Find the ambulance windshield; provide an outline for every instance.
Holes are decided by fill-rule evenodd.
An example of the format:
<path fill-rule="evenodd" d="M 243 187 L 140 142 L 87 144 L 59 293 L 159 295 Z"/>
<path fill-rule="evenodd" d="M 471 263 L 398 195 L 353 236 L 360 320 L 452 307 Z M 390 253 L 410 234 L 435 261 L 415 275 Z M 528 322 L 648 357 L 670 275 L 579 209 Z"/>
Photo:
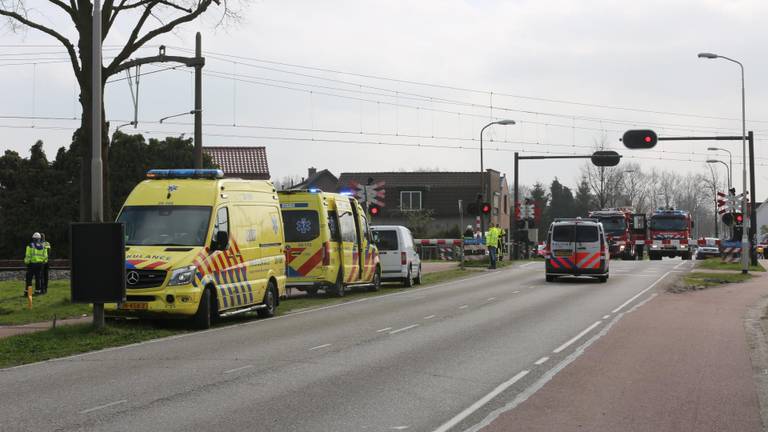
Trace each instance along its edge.
<path fill-rule="evenodd" d="M 208 206 L 126 206 L 118 217 L 117 222 L 123 222 L 125 226 L 126 245 L 196 246 L 203 246 L 207 235 L 212 208 Z"/>

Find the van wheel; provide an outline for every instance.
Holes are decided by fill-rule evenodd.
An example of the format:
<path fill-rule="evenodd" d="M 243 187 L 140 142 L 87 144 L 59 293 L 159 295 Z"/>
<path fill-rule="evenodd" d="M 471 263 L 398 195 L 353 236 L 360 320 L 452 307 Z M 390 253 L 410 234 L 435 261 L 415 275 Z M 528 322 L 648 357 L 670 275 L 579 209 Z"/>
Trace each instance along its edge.
<path fill-rule="evenodd" d="M 211 295 L 210 289 L 206 288 L 202 293 L 197 312 L 195 314 L 192 319 L 192 323 L 194 328 L 202 330 L 209 329 L 211 325 L 211 303 L 210 299 Z"/>
<path fill-rule="evenodd" d="M 555 278 L 555 276 L 547 275 L 545 276 L 546 282 L 554 282 Z"/>
<path fill-rule="evenodd" d="M 403 281 L 403 286 L 408 288 L 412 287 L 414 283 L 411 270 L 411 268 L 409 265 L 406 278 Z"/>
<path fill-rule="evenodd" d="M 607 282 L 608 278 L 608 276 L 602 276 L 598 277 L 598 279 L 600 283 L 604 283 Z"/>
<path fill-rule="evenodd" d="M 377 266 L 374 274 L 372 284 L 369 288 L 368 290 L 373 292 L 375 291 L 379 291 L 381 287 L 381 274 L 380 267 Z"/>
<path fill-rule="evenodd" d="M 335 296 L 338 297 L 343 297 L 345 294 L 345 289 L 343 281 L 343 270 L 344 269 L 340 268 L 338 273 L 337 280 L 332 291 Z"/>
<path fill-rule="evenodd" d="M 418 273 L 414 281 L 415 284 L 417 285 L 421 285 L 422 281 L 422 267 L 420 264 L 418 271 Z"/>
<path fill-rule="evenodd" d="M 257 313 L 260 318 L 270 318 L 275 316 L 277 309 L 277 299 L 276 290 L 274 286 L 274 283 L 270 281 L 269 283 L 263 299 L 263 303 L 266 307 L 257 310 Z"/>
<path fill-rule="evenodd" d="M 318 291 L 317 288 L 309 288 L 305 290 L 305 291 L 308 297 L 314 297 L 316 296 Z"/>

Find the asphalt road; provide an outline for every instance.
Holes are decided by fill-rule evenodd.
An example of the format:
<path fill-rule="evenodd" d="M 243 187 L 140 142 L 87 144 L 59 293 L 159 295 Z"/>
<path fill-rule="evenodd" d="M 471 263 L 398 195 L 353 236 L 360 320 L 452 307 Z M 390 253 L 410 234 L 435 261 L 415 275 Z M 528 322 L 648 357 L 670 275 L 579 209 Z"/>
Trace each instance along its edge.
<path fill-rule="evenodd" d="M 492 412 L 535 390 L 536 383 L 579 353 L 579 347 L 607 330 L 627 310 L 647 298 L 670 277 L 670 272 L 688 270 L 690 262 L 666 259 L 659 262 L 612 262 L 610 281 L 604 284 L 586 278 L 545 283 L 542 262 L 482 274 L 472 278 L 285 316 L 0 371 L 0 430 L 29 430 L 168 431 L 205 430 L 311 431 L 466 430 L 482 423 Z"/>

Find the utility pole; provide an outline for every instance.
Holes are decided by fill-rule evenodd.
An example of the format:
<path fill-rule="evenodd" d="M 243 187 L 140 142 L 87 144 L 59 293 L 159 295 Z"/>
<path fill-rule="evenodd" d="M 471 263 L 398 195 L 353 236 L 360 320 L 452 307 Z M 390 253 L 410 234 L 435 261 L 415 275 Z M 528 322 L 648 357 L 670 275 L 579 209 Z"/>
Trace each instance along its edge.
<path fill-rule="evenodd" d="M 756 233 L 757 229 L 757 194 L 755 188 L 754 147 L 754 135 L 753 131 L 749 131 L 747 137 L 749 152 L 750 191 L 750 198 L 751 202 L 749 212 L 750 216 L 748 220 L 748 232 L 750 243 L 753 246 L 757 244 L 757 237 Z M 754 266 L 758 266 L 756 248 L 751 248 L 750 250 L 751 264 Z"/>
<path fill-rule="evenodd" d="M 103 176 L 101 147 L 102 143 L 102 52 L 101 5 L 101 0 L 94 0 L 93 4 L 92 27 L 92 69 L 91 73 L 92 95 L 91 103 L 92 117 L 91 134 L 92 144 L 91 179 L 91 221 L 95 223 L 103 223 Z M 93 303 L 93 326 L 98 329 L 103 328 L 105 324 L 103 303 Z"/>
<path fill-rule="evenodd" d="M 194 168 L 198 169 L 202 169 L 202 69 L 204 61 L 198 63 L 194 66 L 195 72 L 195 81 L 194 132 Z M 201 38 L 201 32 L 196 32 L 196 38 L 195 59 L 202 59 Z"/>
<path fill-rule="evenodd" d="M 514 208 L 513 212 L 513 221 L 514 221 L 512 230 L 514 230 L 513 239 L 512 237 L 513 245 L 513 258 L 518 261 L 519 257 L 519 248 L 517 232 L 517 213 L 519 209 L 519 202 L 518 167 L 519 153 L 515 151 L 514 156 L 514 175 L 513 186 L 514 190 L 513 195 L 513 204 Z"/>

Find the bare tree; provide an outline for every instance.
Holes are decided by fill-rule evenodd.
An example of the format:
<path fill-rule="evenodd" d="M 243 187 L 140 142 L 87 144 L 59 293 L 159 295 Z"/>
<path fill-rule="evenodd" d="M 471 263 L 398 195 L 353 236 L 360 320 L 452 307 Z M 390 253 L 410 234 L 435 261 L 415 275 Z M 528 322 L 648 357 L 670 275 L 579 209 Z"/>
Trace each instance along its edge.
<path fill-rule="evenodd" d="M 91 135 L 92 67 L 92 17 L 93 5 L 90 0 L 48 0 L 29 5 L 27 0 L 0 0 L 0 15 L 7 17 L 12 30 L 17 31 L 27 28 L 39 31 L 57 40 L 66 50 L 80 90 L 79 100 L 82 108 L 81 123 L 73 138 L 73 147 L 81 156 L 81 220 L 88 220 L 90 216 L 90 171 L 87 166 L 93 152 L 89 144 Z M 121 50 L 102 70 L 101 87 L 103 92 L 106 81 L 120 70 L 120 66 L 142 47 L 157 37 L 173 30 L 179 26 L 194 20 L 206 12 L 213 3 L 221 7 L 220 25 L 228 18 L 237 18 L 237 13 L 229 7 L 226 0 L 159 0 L 102 0 L 102 42 L 118 24 L 132 27 Z M 104 202 L 105 214 L 109 214 L 110 208 L 108 186 L 108 124 L 104 121 L 102 137 L 102 154 L 104 158 Z M 62 15 L 72 22 L 61 28 L 54 28 L 55 15 Z M 64 36 L 73 29 L 78 36 L 75 42 Z M 104 109 L 102 98 L 102 114 Z"/>
<path fill-rule="evenodd" d="M 582 174 L 586 179 L 595 197 L 596 203 L 599 208 L 606 208 L 608 205 L 615 204 L 615 193 L 618 169 L 615 167 L 599 167 L 595 166 L 590 162 L 585 162 L 582 168 Z M 595 142 L 595 151 L 604 150 L 608 143 L 607 137 L 603 135 L 600 140 Z"/>

